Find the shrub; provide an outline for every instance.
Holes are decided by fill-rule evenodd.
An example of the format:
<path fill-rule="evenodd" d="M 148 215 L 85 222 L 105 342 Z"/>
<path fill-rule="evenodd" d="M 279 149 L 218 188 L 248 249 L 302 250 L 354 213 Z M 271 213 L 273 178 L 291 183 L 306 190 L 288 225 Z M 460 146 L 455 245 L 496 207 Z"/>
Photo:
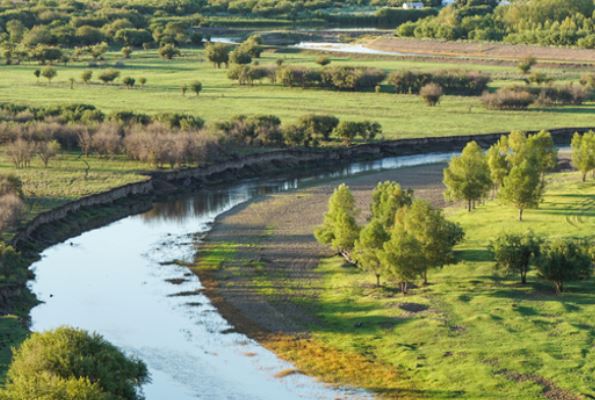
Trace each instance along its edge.
<path fill-rule="evenodd" d="M 238 48 L 230 53 L 229 57 L 229 61 L 233 64 L 250 64 L 252 61 L 252 57 L 249 52 L 245 52 Z"/>
<path fill-rule="evenodd" d="M 52 79 L 56 77 L 58 73 L 57 72 L 55 68 L 51 67 L 47 66 L 49 67 L 44 67 L 41 71 L 41 75 L 48 80 L 49 83 L 51 83 Z"/>
<path fill-rule="evenodd" d="M 357 91 L 372 90 L 386 78 L 386 73 L 381 70 L 373 68 L 357 67 L 342 66 L 340 67 L 334 67 L 323 70 L 322 75 L 322 82 L 324 86 L 339 90 L 346 90 Z"/>
<path fill-rule="evenodd" d="M 99 74 L 98 79 L 100 80 L 105 84 L 110 83 L 114 81 L 120 76 L 120 72 L 114 69 L 106 69 L 108 70 L 103 71 Z"/>
<path fill-rule="evenodd" d="M 481 100 L 485 107 L 489 109 L 506 110 L 526 110 L 535 100 L 534 96 L 526 90 L 522 90 L 506 88 L 502 88 L 495 93 L 484 93 L 481 98 Z"/>
<path fill-rule="evenodd" d="M 140 400 L 142 396 L 137 389 L 148 380 L 148 370 L 142 361 L 130 358 L 97 334 L 90 334 L 77 329 L 63 327 L 52 331 L 41 333 L 34 333 L 14 351 L 12 363 L 7 374 L 7 382 L 4 394 L 9 398 L 24 398 L 20 394 L 27 393 L 26 398 L 45 398 L 48 393 L 56 393 L 56 397 L 64 400 L 116 398 L 130 400 Z"/>
<path fill-rule="evenodd" d="M 112 157 L 120 151 L 122 144 L 122 138 L 123 132 L 120 124 L 113 123 L 108 123 L 100 124 L 91 139 L 92 149 L 100 155 Z"/>
<path fill-rule="evenodd" d="M 208 60 L 214 64 L 218 69 L 223 64 L 228 67 L 229 59 L 229 55 L 231 51 L 231 46 L 221 43 L 209 43 L 206 47 L 205 52 Z"/>
<path fill-rule="evenodd" d="M 89 70 L 86 70 L 81 73 L 81 80 L 86 84 L 88 84 L 90 80 L 91 80 L 93 75 L 93 71 Z"/>
<path fill-rule="evenodd" d="M 438 104 L 443 94 L 442 88 L 438 84 L 431 83 L 422 87 L 420 91 L 420 95 L 426 103 L 426 104 L 430 106 L 434 106 Z"/>
<path fill-rule="evenodd" d="M 359 136 L 367 140 L 371 140 L 377 135 L 381 133 L 381 128 L 380 123 L 368 121 L 341 121 L 334 130 L 334 134 L 343 140 L 347 144 L 351 144 L 351 143 L 355 137 Z"/>
<path fill-rule="evenodd" d="M 387 81 L 394 87 L 396 93 L 415 94 L 419 93 L 422 87 L 428 84 L 433 83 L 439 85 L 445 94 L 450 95 L 457 95 L 474 96 L 479 95 L 486 90 L 491 79 L 488 75 L 454 70 L 447 70 L 434 73 L 426 72 L 396 71 L 390 74 Z"/>
<path fill-rule="evenodd" d="M 316 63 L 321 66 L 325 66 L 330 64 L 331 62 L 330 58 L 323 56 L 321 56 L 316 59 Z"/>
<path fill-rule="evenodd" d="M 535 57 L 531 56 L 528 56 L 518 62 L 517 67 L 523 74 L 528 74 L 531 70 L 534 65 L 536 65 L 537 61 Z"/>
<path fill-rule="evenodd" d="M 130 89 L 133 88 L 136 82 L 134 78 L 130 77 L 124 77 L 122 80 L 122 82 L 126 87 Z"/>
<path fill-rule="evenodd" d="M 200 92 L 201 92 L 203 87 L 201 82 L 199 81 L 193 81 L 190 85 L 190 89 L 194 92 L 196 96 L 199 96 Z"/>
<path fill-rule="evenodd" d="M 298 124 L 304 129 L 308 136 L 315 138 L 320 138 L 324 140 L 329 140 L 332 133 L 339 123 L 339 119 L 331 115 L 320 115 L 311 114 L 300 117 Z"/>

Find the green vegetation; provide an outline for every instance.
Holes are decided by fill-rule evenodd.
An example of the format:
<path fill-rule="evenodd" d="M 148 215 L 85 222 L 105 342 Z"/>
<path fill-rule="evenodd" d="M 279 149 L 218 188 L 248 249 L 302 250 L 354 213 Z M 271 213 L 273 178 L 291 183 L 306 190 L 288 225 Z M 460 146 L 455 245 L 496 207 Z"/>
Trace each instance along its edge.
<path fill-rule="evenodd" d="M 573 394 L 594 395 L 590 353 L 583 350 L 591 347 L 592 315 L 594 308 L 595 280 L 591 279 L 565 286 L 566 293 L 556 298 L 554 291 L 536 276 L 548 277 L 549 254 L 538 265 L 540 270 L 528 271 L 528 285 L 518 286 L 518 278 L 499 273 L 490 255 L 490 244 L 497 234 L 522 234 L 530 230 L 556 244 L 558 239 L 581 238 L 591 243 L 595 237 L 594 182 L 580 183 L 576 173 L 548 175 L 548 187 L 541 208 L 527 212 L 525 223 L 514 223 L 513 211 L 493 201 L 479 206 L 472 214 L 451 208 L 446 210 L 449 219 L 461 225 L 465 232 L 465 240 L 455 248 L 459 262 L 432 272 L 431 285 L 410 290 L 406 298 L 396 300 L 390 288 L 370 289 L 365 272 L 344 267 L 344 259 L 332 258 L 321 263 L 319 270 L 325 277 L 321 297 L 312 305 L 322 322 L 310 326 L 313 342 L 330 348 L 363 355 L 375 361 L 369 370 L 392 366 L 400 377 L 373 388 L 381 393 L 406 395 L 412 385 L 418 394 L 433 398 L 450 398 L 465 399 L 513 397 L 538 398 L 550 387 Z M 324 356 L 309 355 L 325 365 L 319 368 L 337 380 L 349 378 L 341 368 L 333 371 Z M 290 354 L 299 369 L 310 363 Z M 575 277 L 585 273 L 585 256 L 581 256 L 582 263 Z M 566 254 L 571 250 L 557 250 Z M 592 272 L 592 261 L 588 261 Z"/>
<path fill-rule="evenodd" d="M 595 104 L 590 100 L 581 105 L 553 106 L 533 105 L 526 111 L 510 111 L 486 110 L 478 98 L 446 95 L 442 97 L 439 106 L 433 108 L 431 113 L 419 106 L 421 101 L 418 97 L 404 94 L 391 94 L 387 87 L 380 93 L 369 92 L 359 93 L 333 92 L 315 89 L 298 90 L 265 83 L 239 87 L 227 79 L 227 71 L 213 69 L 208 62 L 200 62 L 205 57 L 203 51 L 183 50 L 183 55 L 170 62 L 159 58 L 154 50 L 135 52 L 122 68 L 115 70 L 136 79 L 143 75 L 148 82 L 143 89 L 125 90 L 125 86 L 120 84 L 100 85 L 97 77 L 110 69 L 90 69 L 87 62 L 76 62 L 54 67 L 58 72 L 51 85 L 37 82 L 33 74 L 37 66 L 28 64 L 1 66 L 0 93 L 4 101 L 32 104 L 37 106 L 70 103 L 92 104 L 106 113 L 134 110 L 145 114 L 172 113 L 186 113 L 199 116 L 208 122 L 227 120 L 240 111 L 247 115 L 269 114 L 271 110 L 286 123 L 296 122 L 302 115 L 316 113 L 331 115 L 348 120 L 372 120 L 381 123 L 385 138 L 437 136 L 519 129 L 523 130 L 570 126 L 590 125 Z M 514 67 L 449 64 L 374 58 L 333 57 L 333 66 L 361 66 L 391 71 L 404 70 L 435 71 L 445 69 L 481 70 L 492 75 L 494 88 L 524 83 Z M 578 82 L 582 74 L 581 70 L 542 69 L 548 75 L 563 83 Z M 283 54 L 284 65 L 314 67 L 317 55 L 299 54 Z M 186 100 L 180 96 L 180 87 L 198 79 L 203 85 L 199 101 L 187 95 Z M 68 78 L 73 77 L 79 82 L 84 71 L 94 71 L 88 83 L 71 90 Z M 259 66 L 276 65 L 279 53 L 263 52 Z M 113 70 L 118 54 L 108 53 L 105 60 Z M 19 84 L 19 90 L 11 90 L 13 84 Z M 364 110 L 360 104 L 369 104 Z"/>
<path fill-rule="evenodd" d="M 511 43 L 535 43 L 543 45 L 566 46 L 576 46 L 587 48 L 595 48 L 595 32 L 593 22 L 594 5 L 592 0 L 538 0 L 514 1 L 507 5 L 501 5 L 499 0 L 457 0 L 451 5 L 442 9 L 438 16 L 425 18 L 415 22 L 404 23 L 396 30 L 399 36 L 408 36 L 438 38 L 452 40 L 462 39 L 485 40 L 501 40 Z M 523 63 L 523 71 L 528 72 L 531 68 L 531 63 Z"/>
<path fill-rule="evenodd" d="M 144 397 L 137 390 L 149 380 L 146 366 L 142 361 L 128 358 L 123 353 L 100 336 L 71 328 L 59 328 L 53 331 L 42 333 L 34 333 L 15 350 L 13 360 L 8 372 L 6 388 L 0 394 L 3 399 L 18 400 L 27 400 L 33 398 L 76 400 L 84 399 L 93 400 L 120 399 L 125 400 L 139 400 Z"/>

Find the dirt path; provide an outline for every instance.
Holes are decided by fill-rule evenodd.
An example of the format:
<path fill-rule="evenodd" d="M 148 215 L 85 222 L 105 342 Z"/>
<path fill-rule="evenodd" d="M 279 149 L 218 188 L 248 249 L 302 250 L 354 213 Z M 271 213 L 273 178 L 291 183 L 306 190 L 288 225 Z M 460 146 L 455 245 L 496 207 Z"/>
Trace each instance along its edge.
<path fill-rule="evenodd" d="M 445 165 L 441 163 L 427 166 L 407 167 L 396 170 L 379 172 L 331 181 L 299 191 L 265 196 L 235 209 L 220 218 L 199 249 L 199 264 L 201 251 L 207 251 L 223 246 L 233 245 L 234 256 L 225 261 L 219 270 L 199 272 L 209 294 L 226 318 L 241 330 L 255 337 L 264 332 L 305 333 L 304 327 L 316 317 L 299 301 L 317 295 L 317 282 L 319 278 L 315 269 L 322 258 L 330 256 L 330 251 L 316 242 L 312 234 L 315 227 L 321 223 L 330 194 L 339 183 L 345 182 L 350 186 L 356 199 L 357 206 L 361 211 L 359 218 L 363 222 L 368 216 L 369 202 L 373 188 L 379 181 L 390 180 L 399 181 L 404 188 L 413 188 L 418 197 L 427 199 L 436 205 L 443 205 L 442 190 L 442 171 Z"/>
<path fill-rule="evenodd" d="M 587 49 L 565 48 L 560 48 L 531 45 L 516 45 L 500 43 L 462 42 L 389 37 L 381 36 L 369 42 L 367 46 L 373 49 L 385 51 L 395 51 L 409 53 L 429 54 L 447 57 L 472 57 L 502 60 L 517 60 L 524 57 L 533 56 L 542 62 L 552 62 L 590 64 L 595 64 L 595 51 Z"/>

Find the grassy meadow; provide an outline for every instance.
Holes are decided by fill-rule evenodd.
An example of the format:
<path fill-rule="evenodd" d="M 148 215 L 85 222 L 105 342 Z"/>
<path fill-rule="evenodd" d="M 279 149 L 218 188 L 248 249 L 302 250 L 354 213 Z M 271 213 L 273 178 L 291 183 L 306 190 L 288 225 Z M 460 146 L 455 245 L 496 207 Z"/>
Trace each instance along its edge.
<path fill-rule="evenodd" d="M 33 74 L 38 64 L 25 64 L 14 66 L 0 66 L 0 98 L 4 101 L 37 105 L 76 103 L 92 104 L 106 111 L 132 110 L 147 113 L 170 112 L 184 112 L 198 115 L 208 121 L 226 120 L 237 114 L 275 114 L 290 123 L 306 113 L 326 113 L 350 120 L 373 120 L 382 123 L 385 138 L 420 137 L 506 131 L 514 129 L 531 130 L 546 128 L 594 125 L 595 102 L 588 102 L 581 106 L 534 108 L 527 111 L 502 111 L 486 110 L 477 97 L 445 96 L 439 106 L 429 109 L 417 95 L 394 95 L 387 86 L 382 93 L 335 92 L 326 90 L 287 88 L 264 82 L 251 87 L 241 86 L 229 80 L 225 69 L 215 69 L 205 58 L 202 50 L 185 50 L 182 56 L 170 61 L 160 59 L 155 51 L 136 51 L 121 70 L 120 80 L 127 76 L 148 78 L 145 88 L 126 89 L 122 84 L 103 85 L 96 79 L 102 69 L 95 67 L 92 83 L 87 85 L 80 82 L 81 72 L 87 68 L 87 61 L 57 66 L 58 76 L 49 84 L 42 77 L 38 83 Z M 331 55 L 332 65 L 362 65 L 381 68 L 389 71 L 405 69 L 434 70 L 455 68 L 492 73 L 494 80 L 492 87 L 520 83 L 522 76 L 513 66 L 474 64 L 470 62 L 448 63 L 440 61 L 429 62 L 377 56 L 343 56 Z M 266 51 L 260 61 L 260 65 L 273 65 L 278 58 L 284 59 L 286 64 L 314 66 L 318 54 L 312 53 Z M 538 69 L 561 82 L 576 81 L 589 67 L 550 68 Z M 197 97 L 189 91 L 184 98 L 180 87 L 195 80 L 203 82 L 203 92 Z M 112 65 L 121 58 L 119 53 L 107 53 L 107 63 Z M 70 89 L 70 78 L 76 79 L 74 89 Z"/>
<path fill-rule="evenodd" d="M 283 357 L 293 362 L 300 371 L 320 377 L 326 381 L 363 387 L 390 398 L 471 399 L 560 399 L 589 398 L 595 396 L 595 354 L 594 350 L 595 278 L 568 285 L 568 291 L 557 297 L 551 284 L 538 278 L 535 271 L 530 272 L 528 285 L 520 285 L 518 277 L 504 275 L 496 270 L 487 246 L 498 233 L 531 230 L 549 239 L 561 237 L 595 238 L 595 181 L 582 183 L 578 173 L 557 173 L 548 176 L 548 189 L 539 209 L 527 210 L 525 222 L 518 222 L 516 210 L 492 200 L 469 213 L 458 207 L 446 208 L 448 218 L 461 224 L 466 232 L 465 241 L 456 248 L 458 263 L 429 272 L 429 285 L 416 287 L 406 297 L 387 285 L 381 289 L 375 288 L 373 276 L 345 264 L 342 258 L 334 257 L 323 260 L 317 269 L 320 279 L 291 282 L 281 273 L 255 274 L 249 283 L 273 303 L 284 296 L 278 291 L 291 287 L 317 291 L 318 296 L 292 297 L 293 301 L 316 316 L 315 321 L 307 326 L 308 336 L 281 335 L 267 338 L 262 341 Z M 209 248 L 200 256 L 197 268 L 220 269 L 230 276 L 236 273 L 252 275 L 246 269 L 259 268 L 250 261 L 243 268 L 236 249 L 251 243 L 229 243 L 218 248 Z"/>
<path fill-rule="evenodd" d="M 545 390 L 537 376 L 573 393 L 591 397 L 595 395 L 595 356 L 593 339 L 595 334 L 592 318 L 595 313 L 595 279 L 570 285 L 568 293 L 556 297 L 551 285 L 530 274 L 528 286 L 519 285 L 517 277 L 508 277 L 496 273 L 487 247 L 491 238 L 502 232 L 525 231 L 529 229 L 546 237 L 576 237 L 593 239 L 595 235 L 595 182 L 577 183 L 577 174 L 561 174 L 550 178 L 551 184 L 540 209 L 528 211 L 525 223 L 517 223 L 515 210 L 490 202 L 469 214 L 458 209 L 448 209 L 451 219 L 463 225 L 467 239 L 457 248 L 460 262 L 430 273 L 430 285 L 415 290 L 406 297 L 386 291 L 382 292 L 370 288 L 374 278 L 352 268 L 345 268 L 339 258 L 328 259 L 319 266 L 325 277 L 325 289 L 318 305 L 324 325 L 311 327 L 315 336 L 324 343 L 351 351 L 362 352 L 405 371 L 415 387 L 429 394 L 428 398 L 490 398 L 529 399 L 540 398 Z M 416 303 L 426 305 L 428 309 L 415 314 L 398 308 L 399 303 Z M 361 329 L 353 329 L 355 323 L 361 323 Z"/>

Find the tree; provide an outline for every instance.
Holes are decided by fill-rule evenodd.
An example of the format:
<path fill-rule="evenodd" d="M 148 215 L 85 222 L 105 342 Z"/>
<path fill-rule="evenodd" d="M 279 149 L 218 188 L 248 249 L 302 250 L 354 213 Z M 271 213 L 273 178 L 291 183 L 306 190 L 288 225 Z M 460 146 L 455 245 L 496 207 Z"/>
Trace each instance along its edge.
<path fill-rule="evenodd" d="M 38 83 L 39 83 L 39 79 L 41 75 L 41 70 L 39 69 L 35 69 L 34 71 L 34 75 L 36 78 Z"/>
<path fill-rule="evenodd" d="M 458 224 L 448 221 L 444 216 L 442 210 L 433 208 L 428 201 L 417 199 L 408 207 L 402 208 L 397 214 L 397 223 L 402 225 L 405 231 L 412 235 L 420 244 L 423 258 L 423 262 L 419 265 L 424 281 L 424 285 L 428 283 L 427 273 L 429 268 L 440 268 L 453 260 L 452 250 L 454 246 L 460 242 L 464 237 L 464 233 L 462 229 Z"/>
<path fill-rule="evenodd" d="M 467 201 L 469 213 L 472 209 L 473 202 L 480 200 L 485 197 L 492 185 L 489 168 L 483 151 L 475 141 L 471 141 L 464 148 L 461 156 L 453 157 L 448 166 L 444 171 L 444 177 L 443 181 L 446 187 L 445 197 L 449 200 L 463 200 Z"/>
<path fill-rule="evenodd" d="M 443 93 L 442 87 L 434 83 L 430 83 L 420 88 L 420 96 L 425 102 L 429 106 L 435 106 L 439 103 Z"/>
<path fill-rule="evenodd" d="M 545 173 L 554 170 L 558 164 L 558 153 L 550 133 L 542 130 L 539 133 L 529 136 L 527 140 L 528 152 L 531 156 L 535 157 L 539 165 L 539 168 L 541 172 L 542 182 L 544 179 Z"/>
<path fill-rule="evenodd" d="M 497 192 L 502 185 L 504 178 L 508 175 L 510 167 L 507 160 L 508 146 L 507 136 L 501 136 L 498 142 L 491 146 L 486 153 L 486 159 L 490 172 L 490 177 L 494 188 Z"/>
<path fill-rule="evenodd" d="M 586 248 L 575 241 L 567 239 L 568 240 L 558 240 L 546 245 L 543 249 L 537 264 L 537 268 L 540 276 L 545 279 L 553 283 L 557 294 L 564 292 L 564 284 L 569 281 L 582 280 L 588 279 L 593 272 L 593 259 Z"/>
<path fill-rule="evenodd" d="M 143 77 L 140 77 L 139 79 L 139 83 L 141 86 L 141 88 L 145 88 L 143 87 L 145 86 L 147 82 L 147 78 Z"/>
<path fill-rule="evenodd" d="M 57 72 L 55 68 L 51 67 L 47 66 L 49 67 L 44 67 L 41 71 L 41 75 L 48 80 L 49 84 L 51 84 L 52 79 L 56 77 L 58 73 Z"/>
<path fill-rule="evenodd" d="M 234 64 L 238 64 L 243 65 L 250 64 L 252 61 L 252 56 L 247 52 L 243 51 L 239 48 L 230 53 L 229 56 L 229 61 Z"/>
<path fill-rule="evenodd" d="M 542 243 L 542 239 L 536 236 L 531 231 L 526 234 L 506 234 L 498 236 L 490 245 L 490 249 L 494 256 L 496 263 L 496 267 L 504 270 L 510 274 L 519 274 L 522 284 L 527 284 L 527 277 L 531 264 L 535 262 L 540 255 L 540 248 Z"/>
<path fill-rule="evenodd" d="M 544 186 L 541 177 L 541 171 L 539 167 L 539 163 L 535 157 L 530 157 L 516 165 L 513 166 L 508 176 L 504 179 L 502 187 L 499 194 L 501 199 L 510 204 L 514 205 L 519 211 L 519 221 L 523 221 L 523 213 L 525 209 L 537 207 L 542 198 Z"/>
<path fill-rule="evenodd" d="M 130 77 L 124 77 L 122 80 L 122 82 L 126 87 L 130 89 L 133 88 L 136 82 L 136 81 L 134 78 Z"/>
<path fill-rule="evenodd" d="M 388 181 L 377 183 L 372 195 L 371 210 L 372 218 L 380 222 L 387 233 L 394 224 L 397 211 L 402 208 L 411 205 L 413 201 L 413 191 L 409 189 L 405 190 L 396 182 Z"/>
<path fill-rule="evenodd" d="M 70 89 L 72 90 L 74 89 L 75 79 L 74 77 L 70 77 L 69 80 L 70 85 Z"/>
<path fill-rule="evenodd" d="M 229 55 L 231 51 L 231 46 L 221 43 L 209 43 L 206 47 L 205 52 L 208 60 L 214 64 L 219 69 L 223 63 L 227 68 L 229 61 Z"/>
<path fill-rule="evenodd" d="M 24 214 L 25 209 L 25 205 L 23 201 L 22 182 L 18 176 L 11 174 L 0 175 L 0 231 L 4 232 L 15 226 L 21 219 Z M 4 276 L 5 280 L 9 280 L 9 276 L 13 275 L 26 268 L 15 268 L 16 261 L 16 254 L 12 248 L 4 246 L 0 240 L 0 272 Z M 26 274 L 24 274 L 23 280 L 27 279 Z"/>
<path fill-rule="evenodd" d="M 186 93 L 188 89 L 188 86 L 186 85 L 182 85 L 180 89 L 183 96 L 185 96 Z"/>
<path fill-rule="evenodd" d="M 36 151 L 38 155 L 42 161 L 45 167 L 47 168 L 49 161 L 53 158 L 60 152 L 61 146 L 57 140 L 52 140 L 48 141 L 39 142 L 36 147 Z"/>
<path fill-rule="evenodd" d="M 128 357 L 98 334 L 90 334 L 82 330 L 64 327 L 55 330 L 41 333 L 34 333 L 14 351 L 13 359 L 8 372 L 6 388 L 3 394 L 9 399 L 20 400 L 36 398 L 74 400 L 78 399 L 95 400 L 117 399 L 128 400 L 139 400 L 143 398 L 138 391 L 139 387 L 148 381 L 147 366 L 141 361 Z"/>
<path fill-rule="evenodd" d="M 420 275 L 424 261 L 421 244 L 414 236 L 405 231 L 402 225 L 398 224 L 392 228 L 390 235 L 390 239 L 383 244 L 382 260 L 385 267 L 385 271 L 389 278 L 398 282 L 401 292 L 405 295 L 408 289 L 408 283 L 418 278 Z"/>
<path fill-rule="evenodd" d="M 571 143 L 572 153 L 572 165 L 582 173 L 582 181 L 585 182 L 586 180 L 587 173 L 595 168 L 595 131 L 590 131 L 580 135 L 578 132 L 573 135 Z"/>
<path fill-rule="evenodd" d="M 320 243 L 329 245 L 335 250 L 345 256 L 349 257 L 349 252 L 353 249 L 354 243 L 357 238 L 359 233 L 359 229 L 355 221 L 356 214 L 355 201 L 349 187 L 344 184 L 340 184 L 334 191 L 329 200 L 327 213 L 325 214 L 323 223 L 314 232 L 316 238 Z"/>
<path fill-rule="evenodd" d="M 31 142 L 20 137 L 18 137 L 14 142 L 9 143 L 6 149 L 6 153 L 14 164 L 16 168 L 21 168 L 28 167 L 35 153 L 35 144 Z"/>
<path fill-rule="evenodd" d="M 162 46 L 161 46 L 159 50 L 159 53 L 161 57 L 168 60 L 172 60 L 175 57 L 181 55 L 180 50 L 176 48 L 173 44 L 166 44 Z"/>
<path fill-rule="evenodd" d="M 381 223 L 373 218 L 361 231 L 358 239 L 354 243 L 353 258 L 362 269 L 373 273 L 376 278 L 376 286 L 380 287 L 380 279 L 383 269 L 381 257 L 384 243 L 390 238 Z"/>
<path fill-rule="evenodd" d="M 529 74 L 532 68 L 537 62 L 536 58 L 532 56 L 528 56 L 518 62 L 517 67 L 524 75 Z"/>
<path fill-rule="evenodd" d="M 105 85 L 114 81 L 120 76 L 120 72 L 114 69 L 108 69 L 104 71 L 98 76 L 98 79 L 102 81 Z"/>
<path fill-rule="evenodd" d="M 88 84 L 92 78 L 93 74 L 93 71 L 91 70 L 84 70 L 81 74 L 81 80 L 86 84 Z"/>
<path fill-rule="evenodd" d="M 300 117 L 298 124 L 303 127 L 307 134 L 308 135 L 313 138 L 319 138 L 326 141 L 330 140 L 330 135 L 339 123 L 339 119 L 331 115 L 324 115 L 308 114 Z"/>
<path fill-rule="evenodd" d="M 202 83 L 199 81 L 193 81 L 190 85 L 190 89 L 194 92 L 196 96 L 200 96 L 199 95 L 203 88 Z"/>
<path fill-rule="evenodd" d="M 132 56 L 131 55 L 133 52 L 132 48 L 128 46 L 123 46 L 121 50 L 122 54 L 124 57 L 124 58 L 128 59 Z"/>

